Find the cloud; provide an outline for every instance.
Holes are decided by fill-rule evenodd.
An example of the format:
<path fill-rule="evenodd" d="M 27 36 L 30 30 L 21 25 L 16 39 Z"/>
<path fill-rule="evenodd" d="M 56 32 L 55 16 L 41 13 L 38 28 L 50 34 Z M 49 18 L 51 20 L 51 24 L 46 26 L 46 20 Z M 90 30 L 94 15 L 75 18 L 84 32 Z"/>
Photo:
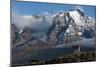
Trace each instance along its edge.
<path fill-rule="evenodd" d="M 83 13 L 84 11 L 82 6 L 76 6 L 72 9 L 78 9 L 82 11 Z"/>
<path fill-rule="evenodd" d="M 23 29 L 26 27 L 32 30 L 45 31 L 51 26 L 52 22 L 52 17 L 48 15 L 44 17 L 46 18 L 39 17 L 41 18 L 37 18 L 31 15 L 20 15 L 16 13 L 13 11 L 12 12 L 12 22 L 10 23 L 14 23 L 18 28 Z"/>
<path fill-rule="evenodd" d="M 43 12 L 42 14 L 46 15 L 50 15 L 50 13 L 48 12 Z"/>
<path fill-rule="evenodd" d="M 25 29 L 23 28 L 30 25 L 30 21 L 33 19 L 29 18 L 26 18 L 29 16 L 24 16 L 17 14 L 14 12 L 12 12 L 12 23 L 16 24 L 17 27 L 21 29 Z"/>

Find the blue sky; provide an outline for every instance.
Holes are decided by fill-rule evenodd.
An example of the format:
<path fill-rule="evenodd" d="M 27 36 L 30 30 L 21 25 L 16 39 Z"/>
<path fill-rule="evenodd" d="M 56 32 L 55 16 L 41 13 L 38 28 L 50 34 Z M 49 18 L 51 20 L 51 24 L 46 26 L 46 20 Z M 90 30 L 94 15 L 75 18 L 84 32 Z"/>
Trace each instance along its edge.
<path fill-rule="evenodd" d="M 80 5 L 66 4 L 54 4 L 46 3 L 32 2 L 17 2 L 13 1 L 12 6 L 12 10 L 18 14 L 25 15 L 31 15 L 35 13 L 38 14 L 48 13 L 53 14 L 58 12 L 62 10 L 64 11 L 68 11 L 76 7 L 77 6 L 78 6 L 84 10 L 85 14 L 94 18 L 96 18 L 95 13 L 95 11 L 96 7 L 94 6 L 84 5 Z"/>

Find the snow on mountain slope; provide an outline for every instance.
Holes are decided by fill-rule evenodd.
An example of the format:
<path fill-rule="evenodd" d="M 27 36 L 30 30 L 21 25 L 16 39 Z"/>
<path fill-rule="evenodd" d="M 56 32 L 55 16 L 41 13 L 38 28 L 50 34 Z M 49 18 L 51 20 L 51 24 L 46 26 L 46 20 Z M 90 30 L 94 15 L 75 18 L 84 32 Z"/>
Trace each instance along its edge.
<path fill-rule="evenodd" d="M 18 26 L 19 29 L 20 30 L 22 31 L 20 32 L 18 33 L 22 34 L 20 33 L 27 28 L 29 29 L 29 33 L 31 33 L 35 35 L 35 34 L 38 36 L 31 36 L 34 38 L 39 38 L 50 43 L 59 44 L 60 42 L 60 44 L 69 42 L 75 40 L 73 39 L 78 40 L 80 39 L 80 37 L 90 38 L 95 36 L 95 19 L 88 16 L 81 10 L 77 9 L 75 9 L 68 11 L 64 12 L 64 11 L 56 13 L 57 14 L 49 15 L 38 15 L 36 14 L 31 16 L 33 17 L 27 17 L 23 19 L 27 20 L 29 22 L 26 22 L 30 24 L 26 25 L 22 24 L 26 27 L 22 27 L 24 28 L 22 29 L 21 30 Z M 40 36 L 43 32 L 45 35 L 44 35 L 40 37 Z M 28 20 L 30 19 L 32 21 L 30 22 Z M 15 23 L 18 25 L 16 26 L 20 25 L 21 26 L 20 24 Z M 21 22 L 20 22 L 21 24 L 23 23 Z M 41 34 L 38 33 L 40 32 Z"/>
<path fill-rule="evenodd" d="M 74 9 L 66 12 L 60 12 L 56 14 L 55 14 L 52 16 L 53 18 L 52 30 L 50 30 L 51 32 L 49 34 L 49 38 L 50 42 L 54 42 L 54 44 L 58 44 L 65 43 L 63 42 L 65 39 L 66 43 L 72 41 L 81 39 L 79 38 L 82 37 L 82 36 L 86 38 L 90 38 L 95 36 L 95 20 L 92 18 L 86 15 L 85 14 L 84 12 L 78 9 Z"/>
<path fill-rule="evenodd" d="M 72 18 L 73 19 L 74 19 L 75 24 L 80 26 L 84 26 L 85 25 L 84 22 L 85 22 L 84 17 L 80 15 L 78 11 L 70 11 L 69 13 Z"/>
<path fill-rule="evenodd" d="M 95 22 L 94 18 L 92 18 L 88 16 L 82 11 L 78 9 L 74 9 L 66 12 L 59 12 L 55 14 L 51 15 L 42 15 L 44 16 L 38 15 L 33 15 L 31 18 L 30 16 L 24 17 L 20 16 L 22 17 L 16 16 L 18 17 L 13 17 L 14 19 L 14 23 L 12 23 L 11 27 L 12 43 L 12 59 L 14 63 L 20 63 L 20 61 L 28 62 L 28 61 L 33 58 L 30 57 L 33 57 L 33 53 L 37 52 L 35 51 L 41 52 L 43 50 L 51 48 L 68 48 L 68 49 L 65 50 L 69 52 L 69 49 L 72 48 L 72 45 L 81 45 L 79 46 L 83 48 L 83 47 L 87 48 L 89 45 L 89 49 L 93 48 L 94 50 L 95 42 Z M 50 52 L 52 52 L 51 50 Z M 55 50 L 54 51 L 55 53 Z M 27 59 L 29 60 L 26 60 Z"/>

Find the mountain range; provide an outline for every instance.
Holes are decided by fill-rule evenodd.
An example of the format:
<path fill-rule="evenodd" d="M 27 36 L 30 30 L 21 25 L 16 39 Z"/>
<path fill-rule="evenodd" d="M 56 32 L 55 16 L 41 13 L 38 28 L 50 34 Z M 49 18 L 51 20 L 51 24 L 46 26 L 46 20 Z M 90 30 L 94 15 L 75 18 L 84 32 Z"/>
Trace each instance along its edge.
<path fill-rule="evenodd" d="M 53 48 L 57 46 L 58 45 L 64 45 L 62 44 L 66 45 L 70 43 L 71 44 L 75 43 L 76 41 L 78 42 L 80 42 L 78 41 L 83 42 L 82 40 L 87 39 L 87 40 L 92 38 L 94 43 L 94 39 L 96 34 L 95 35 L 96 30 L 95 23 L 96 25 L 95 19 L 91 17 L 86 15 L 85 12 L 82 11 L 78 9 L 74 9 L 64 12 L 62 11 L 52 15 L 37 15 L 39 14 L 32 15 L 32 18 L 36 19 L 35 20 L 36 25 L 32 25 L 33 22 L 31 22 L 31 26 L 27 25 L 22 29 L 17 25 L 13 23 L 11 23 L 11 35 L 12 41 L 11 39 L 12 43 L 12 57 L 13 57 L 12 59 L 13 63 L 16 63 L 22 60 L 29 59 L 29 56 L 33 56 L 32 55 L 35 51 L 39 51 L 49 48 Z M 22 23 L 24 23 L 23 21 Z M 90 40 L 89 41 L 90 43 Z"/>

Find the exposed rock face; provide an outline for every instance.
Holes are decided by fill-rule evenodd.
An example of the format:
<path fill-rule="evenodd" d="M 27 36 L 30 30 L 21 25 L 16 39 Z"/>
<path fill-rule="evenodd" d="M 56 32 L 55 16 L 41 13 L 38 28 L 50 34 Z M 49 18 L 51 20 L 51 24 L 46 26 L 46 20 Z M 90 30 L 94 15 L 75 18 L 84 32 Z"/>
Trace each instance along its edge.
<path fill-rule="evenodd" d="M 67 12 L 60 12 L 56 14 L 50 16 L 52 17 L 49 18 L 52 18 L 52 24 L 48 31 L 49 32 L 44 33 L 47 35 L 44 35 L 46 38 L 45 42 L 46 40 L 50 46 L 52 46 L 50 45 L 54 46 L 58 44 L 66 44 L 66 43 L 78 40 L 80 40 L 81 37 L 90 38 L 94 37 L 95 35 L 95 20 L 92 18 L 86 15 L 85 14 L 84 12 L 78 9 L 75 9 L 71 10 Z M 23 32 L 20 32 L 20 28 L 19 30 L 13 23 L 12 26 L 12 35 L 13 43 L 17 45 L 17 44 L 21 44 L 26 42 L 30 40 L 36 39 L 36 38 L 40 39 L 39 38 L 41 39 L 40 35 L 42 34 L 35 33 L 36 35 L 37 36 L 33 36 L 33 34 L 30 29 L 26 27 L 27 28 L 23 28 L 25 29 L 21 31 Z M 47 19 L 47 16 L 33 15 L 34 18 L 35 16 L 37 20 L 41 20 L 39 19 L 40 17 L 41 19 L 42 20 L 46 20 L 46 22 L 47 22 L 46 17 Z"/>
<path fill-rule="evenodd" d="M 37 32 L 35 29 L 33 33 L 32 31 L 28 28 L 27 27 L 22 30 L 18 28 L 16 28 L 18 27 L 14 24 L 11 25 L 11 29 L 12 33 L 11 31 L 12 43 L 12 54 L 13 58 L 12 59 L 14 64 L 18 63 L 19 62 L 20 64 L 20 61 L 25 61 L 26 64 L 30 59 L 32 59 L 33 54 L 35 51 L 39 51 L 49 48 L 53 46 L 54 47 L 59 44 L 64 44 L 71 43 L 75 41 L 78 41 L 83 38 L 91 38 L 95 37 L 95 20 L 92 18 L 86 15 L 85 14 L 85 13 L 77 9 L 74 10 L 73 10 L 66 12 L 60 12 L 51 16 L 50 18 L 54 19 L 50 22 L 52 22 L 51 26 L 48 31 L 44 32 Z M 35 15 L 35 20 L 37 19 L 45 21 L 47 17 L 43 16 L 41 16 Z M 47 20 L 46 22 L 48 22 Z"/>
<path fill-rule="evenodd" d="M 49 32 L 49 36 L 48 40 L 49 38 L 49 43 L 52 43 L 52 45 L 57 44 L 62 44 L 78 40 L 80 39 L 80 37 L 90 38 L 95 36 L 95 20 L 92 20 L 94 19 L 90 17 L 85 15 L 84 12 L 81 11 L 77 9 L 73 10 L 72 10 L 68 12 L 61 12 L 56 15 L 53 16 L 53 23 L 51 29 L 53 30 L 49 30 L 52 32 Z"/>
<path fill-rule="evenodd" d="M 32 39 L 32 34 L 29 30 L 25 28 L 23 31 L 16 40 L 15 42 L 16 44 L 20 44 L 28 41 Z"/>

